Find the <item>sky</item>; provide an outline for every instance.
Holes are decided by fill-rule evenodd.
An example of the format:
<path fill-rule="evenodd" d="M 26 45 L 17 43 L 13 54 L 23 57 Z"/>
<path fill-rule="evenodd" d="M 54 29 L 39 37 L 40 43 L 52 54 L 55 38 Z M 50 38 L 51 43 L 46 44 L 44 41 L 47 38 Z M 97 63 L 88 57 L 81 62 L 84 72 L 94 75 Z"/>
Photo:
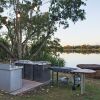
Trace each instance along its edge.
<path fill-rule="evenodd" d="M 63 27 L 60 28 L 59 27 L 56 33 L 55 32 L 55 37 L 59 38 L 61 41 L 61 43 L 63 46 L 68 45 L 80 45 L 84 44 L 95 45 L 100 45 L 100 0 L 87 0 L 86 2 L 87 6 L 84 7 L 84 8 L 86 12 L 86 20 L 82 21 L 78 21 L 76 24 L 70 23 L 69 28 L 65 29 L 61 28 Z"/>
<path fill-rule="evenodd" d="M 65 46 L 66 45 L 81 45 L 85 44 L 94 45 L 100 45 L 100 0 L 87 0 L 86 2 L 87 6 L 84 7 L 84 8 L 86 12 L 86 20 L 83 21 L 79 21 L 75 24 L 71 22 L 70 23 L 68 28 L 67 29 L 63 29 L 63 27 L 58 27 L 58 29 L 54 36 L 57 38 L 58 38 L 62 41 L 61 42 L 60 41 L 61 45 Z M 42 5 L 41 10 L 45 11 L 47 10 L 48 12 L 48 7 L 49 5 L 48 0 L 43 0 L 43 7 Z M 82 0 L 84 1 L 86 0 Z"/>

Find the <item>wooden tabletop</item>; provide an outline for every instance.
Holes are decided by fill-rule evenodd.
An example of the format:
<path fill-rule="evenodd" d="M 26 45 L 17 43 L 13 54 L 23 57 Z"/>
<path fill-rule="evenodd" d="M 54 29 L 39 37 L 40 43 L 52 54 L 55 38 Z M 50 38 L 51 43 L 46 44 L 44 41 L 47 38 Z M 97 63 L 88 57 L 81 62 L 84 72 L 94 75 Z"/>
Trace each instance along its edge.
<path fill-rule="evenodd" d="M 78 64 L 77 67 L 84 69 L 89 69 L 96 70 L 100 70 L 100 65 L 98 64 Z"/>
<path fill-rule="evenodd" d="M 96 71 L 89 69 L 78 69 L 71 71 L 74 73 L 89 73 L 87 74 L 91 73 L 95 73 Z"/>

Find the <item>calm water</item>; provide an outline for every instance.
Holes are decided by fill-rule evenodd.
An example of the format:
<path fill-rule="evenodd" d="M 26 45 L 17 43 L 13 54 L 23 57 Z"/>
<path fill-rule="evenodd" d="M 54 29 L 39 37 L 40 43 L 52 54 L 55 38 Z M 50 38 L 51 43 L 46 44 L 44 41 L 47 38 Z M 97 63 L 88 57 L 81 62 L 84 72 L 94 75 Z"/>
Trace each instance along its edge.
<path fill-rule="evenodd" d="M 66 67 L 76 67 L 77 64 L 100 64 L 100 54 L 84 54 L 74 53 L 66 54 L 68 53 L 63 53 L 59 56 L 64 59 L 66 63 L 65 64 Z"/>

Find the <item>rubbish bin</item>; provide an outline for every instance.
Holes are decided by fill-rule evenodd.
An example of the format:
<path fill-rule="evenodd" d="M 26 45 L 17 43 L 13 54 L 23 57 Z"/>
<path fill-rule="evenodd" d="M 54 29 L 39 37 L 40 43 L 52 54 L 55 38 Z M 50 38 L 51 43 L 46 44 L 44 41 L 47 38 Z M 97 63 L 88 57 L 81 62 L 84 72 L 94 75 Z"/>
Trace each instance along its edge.
<path fill-rule="evenodd" d="M 0 89 L 5 91 L 10 92 L 20 89 L 22 86 L 22 69 L 23 67 L 22 66 L 18 66 L 7 64 L 0 64 Z"/>
<path fill-rule="evenodd" d="M 50 70 L 48 69 L 50 66 L 51 65 L 47 62 L 39 62 L 35 65 L 34 63 L 33 68 L 33 80 L 42 82 L 49 81 L 51 79 Z"/>
<path fill-rule="evenodd" d="M 50 70 L 48 68 L 50 67 L 50 63 L 46 61 L 37 61 L 23 60 L 19 60 L 15 62 L 15 65 L 19 65 L 18 66 L 22 65 L 23 67 L 23 71 L 22 72 L 24 80 L 25 79 L 37 81 L 42 82 L 49 81 L 51 79 Z"/>
<path fill-rule="evenodd" d="M 24 79 L 33 80 L 33 64 L 32 66 L 33 62 L 29 60 L 17 60 L 19 61 L 15 61 L 14 64 L 17 66 L 23 66 L 22 73 L 22 78 Z"/>

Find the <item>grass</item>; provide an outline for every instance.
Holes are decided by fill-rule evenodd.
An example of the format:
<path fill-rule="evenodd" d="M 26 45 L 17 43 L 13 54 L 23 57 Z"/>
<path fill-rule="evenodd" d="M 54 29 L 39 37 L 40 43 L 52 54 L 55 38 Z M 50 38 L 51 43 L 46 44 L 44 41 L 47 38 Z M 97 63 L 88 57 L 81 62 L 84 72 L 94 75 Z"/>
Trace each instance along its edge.
<path fill-rule="evenodd" d="M 59 87 L 56 85 L 52 86 L 48 85 L 49 86 L 41 87 L 40 89 L 33 91 L 28 92 L 24 94 L 16 95 L 18 96 L 13 96 L 3 92 L 4 91 L 0 91 L 0 100 L 100 100 L 100 80 L 89 79 L 87 80 L 86 81 L 86 93 L 83 95 L 80 94 L 80 88 L 78 88 L 74 91 L 71 90 L 71 86 L 69 85 L 59 86 Z"/>

